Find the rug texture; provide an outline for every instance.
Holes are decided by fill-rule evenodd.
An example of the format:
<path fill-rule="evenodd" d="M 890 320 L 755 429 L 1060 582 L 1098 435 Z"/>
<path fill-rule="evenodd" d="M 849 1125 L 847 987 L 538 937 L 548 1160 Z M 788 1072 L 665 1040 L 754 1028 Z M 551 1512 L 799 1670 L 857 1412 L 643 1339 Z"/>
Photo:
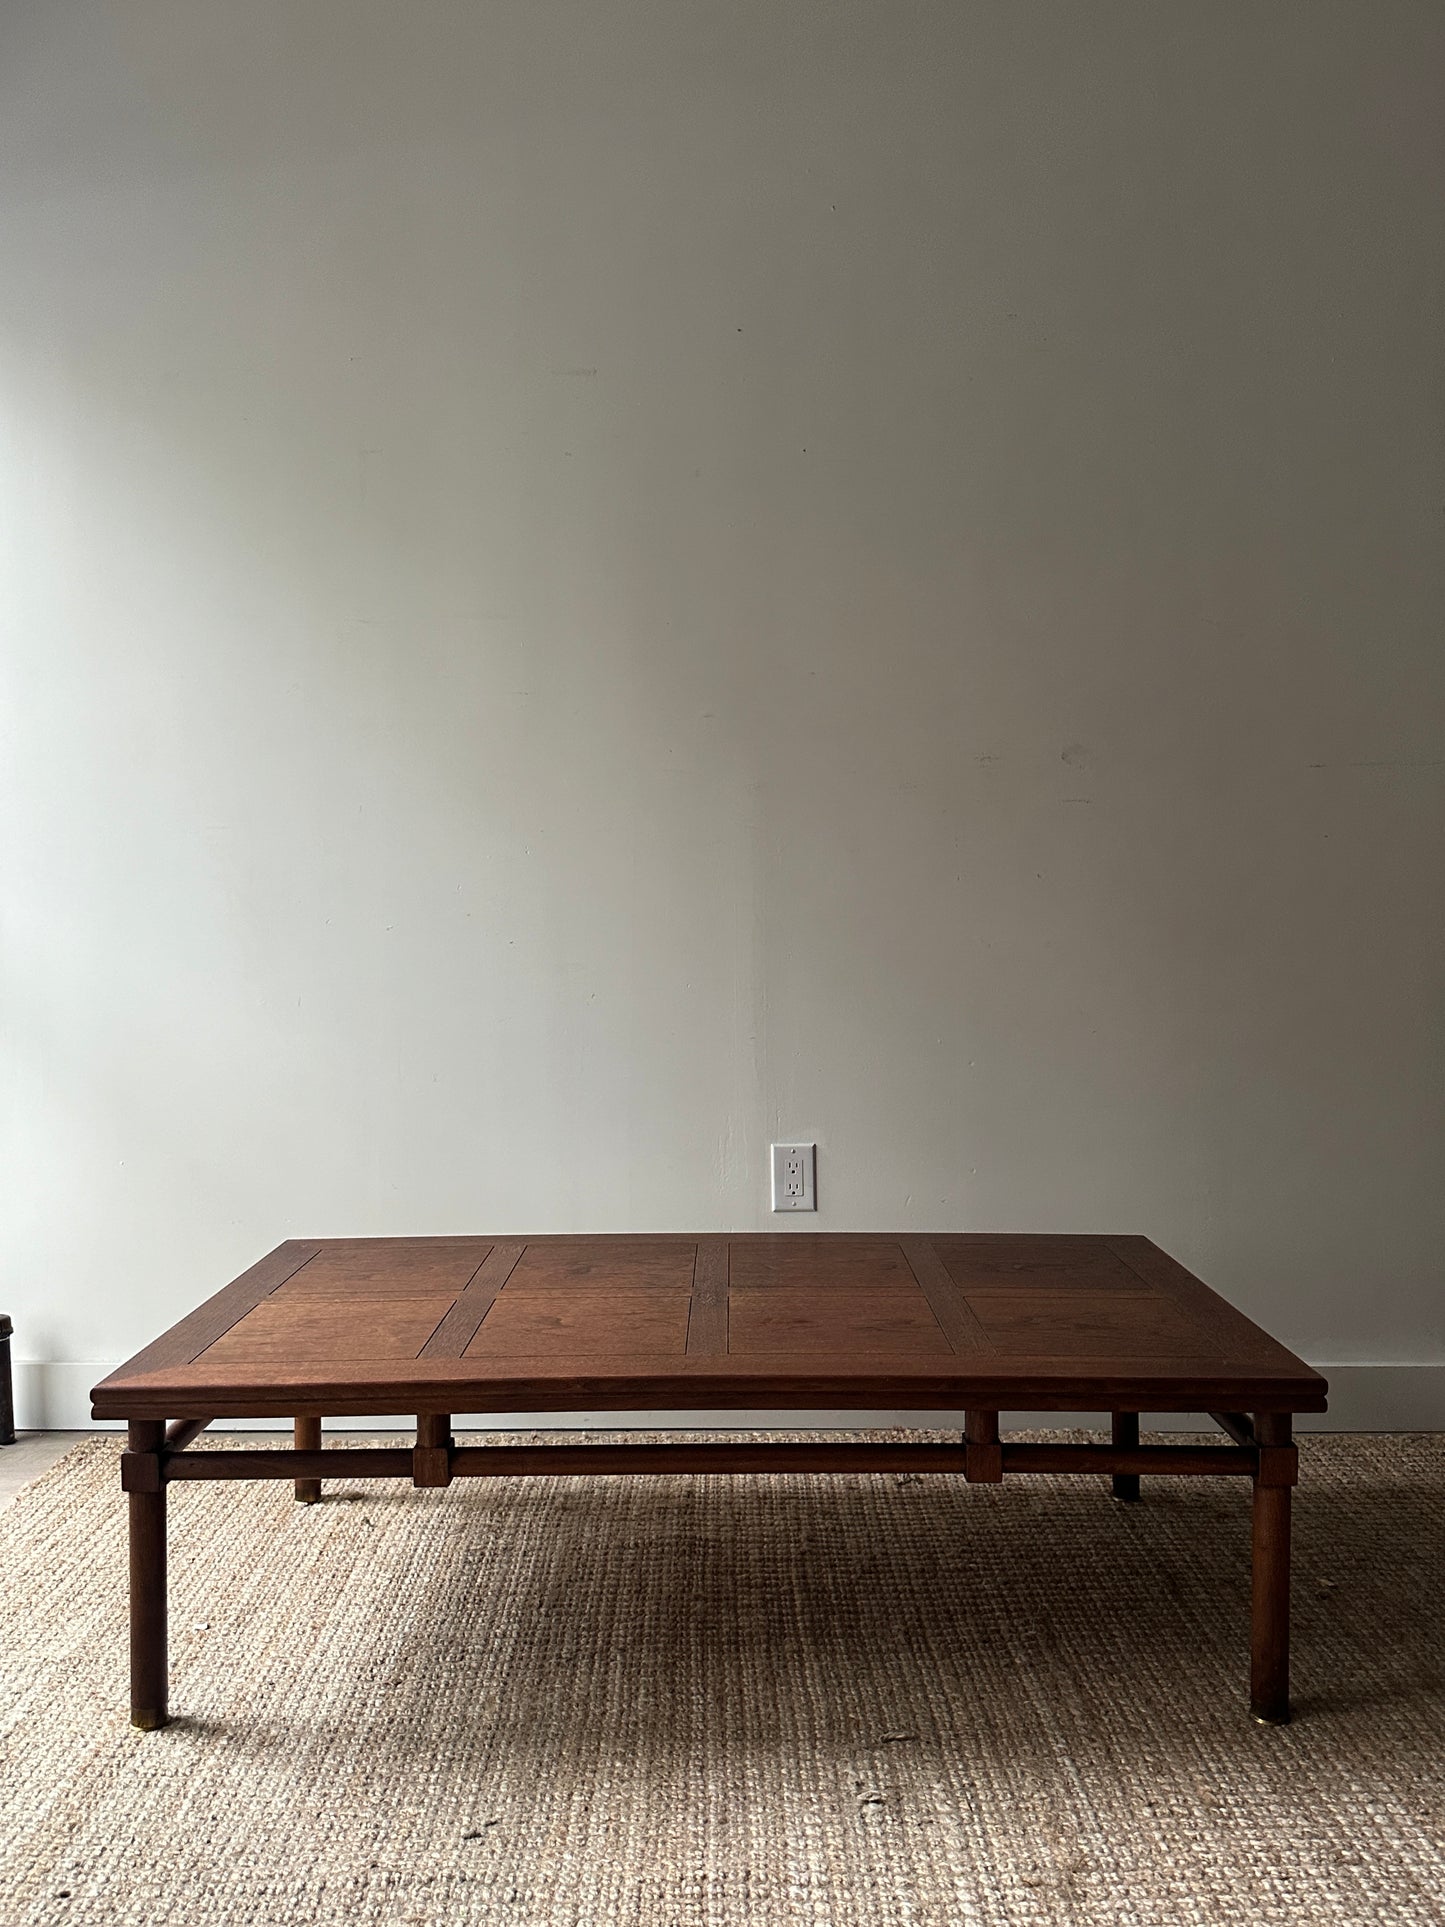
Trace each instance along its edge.
<path fill-rule="evenodd" d="M 126 1723 L 124 1513 L 114 1444 L 88 1440 L 0 1516 L 0 1922 L 251 1927 L 253 1923 L 692 1927 L 948 1923 L 948 1927 L 1237 1927 L 1237 1923 L 1445 1923 L 1445 1439 L 1306 1439 L 1296 1514 L 1296 1723 L 1266 1730 L 1247 1721 L 1248 1489 L 1231 1481 L 1146 1480 L 1142 1506 L 1114 1504 L 1104 1481 L 1023 1479 L 984 1489 L 944 1476 L 735 1476 L 467 1481 L 442 1492 L 346 1483 L 309 1509 L 278 1484 L 171 1488 L 173 1726 L 144 1736 Z"/>

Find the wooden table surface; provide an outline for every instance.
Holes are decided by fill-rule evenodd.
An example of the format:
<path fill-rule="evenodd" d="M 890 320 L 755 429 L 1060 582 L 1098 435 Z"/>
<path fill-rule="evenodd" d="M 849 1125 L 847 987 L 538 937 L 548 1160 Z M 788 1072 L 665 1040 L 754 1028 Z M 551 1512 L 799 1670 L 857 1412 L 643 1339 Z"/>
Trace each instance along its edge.
<path fill-rule="evenodd" d="M 216 1417 L 728 1408 L 957 1409 L 1308 1412 L 1326 1409 L 1326 1381 L 1143 1236 L 1000 1234 L 892 1235 L 792 1232 L 754 1235 L 478 1237 L 287 1241 L 95 1388 L 96 1418 Z"/>

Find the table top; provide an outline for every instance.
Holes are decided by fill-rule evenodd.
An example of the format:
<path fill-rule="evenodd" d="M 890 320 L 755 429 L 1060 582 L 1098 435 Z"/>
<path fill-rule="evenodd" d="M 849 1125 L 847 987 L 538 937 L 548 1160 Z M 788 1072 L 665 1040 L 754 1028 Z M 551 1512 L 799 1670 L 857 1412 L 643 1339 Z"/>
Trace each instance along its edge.
<path fill-rule="evenodd" d="M 1144 1236 L 788 1233 L 703 1235 L 384 1238 L 285 1242 L 103 1381 L 92 1393 L 96 1418 L 126 1418 L 733 1409 L 999 1409 L 1189 1411 L 1324 1411 L 1327 1382 Z"/>

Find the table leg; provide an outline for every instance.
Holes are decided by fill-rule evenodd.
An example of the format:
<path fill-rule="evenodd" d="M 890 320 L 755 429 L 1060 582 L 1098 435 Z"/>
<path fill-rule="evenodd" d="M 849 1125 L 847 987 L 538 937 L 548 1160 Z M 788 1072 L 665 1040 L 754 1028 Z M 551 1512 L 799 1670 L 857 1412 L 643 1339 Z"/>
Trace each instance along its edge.
<path fill-rule="evenodd" d="M 142 1730 L 155 1730 L 168 1724 L 166 1490 L 158 1475 L 156 1490 L 131 1490 L 128 1494 L 129 1522 L 131 1723 Z M 164 1423 L 146 1421 L 130 1423 L 129 1451 L 159 1457 L 164 1439 Z"/>
<path fill-rule="evenodd" d="M 1251 1714 L 1262 1724 L 1283 1724 L 1289 1721 L 1289 1642 L 1291 1501 L 1297 1459 L 1291 1441 L 1291 1415 L 1259 1414 L 1254 1421 L 1260 1448 L 1260 1467 L 1254 1483 L 1252 1526 L 1252 1561 Z"/>
<path fill-rule="evenodd" d="M 294 1422 L 294 1448 L 298 1451 L 319 1451 L 322 1446 L 321 1421 L 319 1417 L 297 1417 Z M 294 1483 L 295 1499 L 299 1502 L 309 1504 L 318 1502 L 321 1497 L 321 1481 L 317 1479 L 297 1479 Z"/>
<path fill-rule="evenodd" d="M 1001 1483 L 1003 1479 L 1002 1456 L 999 1426 L 999 1413 L 994 1411 L 965 1410 L 965 1478 L 968 1483 Z"/>
<path fill-rule="evenodd" d="M 453 1444 L 450 1414 L 420 1414 L 417 1419 L 416 1446 L 413 1453 L 413 1483 L 418 1487 L 443 1488 L 450 1485 L 453 1475 L 452 1462 Z"/>
<path fill-rule="evenodd" d="M 1112 1417 L 1112 1442 L 1116 1447 L 1135 1448 L 1139 1443 L 1139 1414 L 1135 1412 L 1113 1412 Z M 1140 1501 L 1140 1479 L 1138 1474 L 1113 1474 L 1112 1479 L 1112 1496 L 1117 1500 L 1130 1503 Z"/>

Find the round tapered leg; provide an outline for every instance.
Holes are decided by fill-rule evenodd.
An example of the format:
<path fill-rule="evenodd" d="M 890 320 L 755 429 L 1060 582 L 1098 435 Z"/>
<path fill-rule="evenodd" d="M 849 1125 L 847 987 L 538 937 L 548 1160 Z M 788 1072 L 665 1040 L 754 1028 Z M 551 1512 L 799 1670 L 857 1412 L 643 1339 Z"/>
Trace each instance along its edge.
<path fill-rule="evenodd" d="M 1290 1417 L 1260 1414 L 1255 1421 L 1260 1441 L 1260 1473 L 1254 1484 L 1252 1519 L 1251 1714 L 1261 1724 L 1279 1725 L 1289 1722 L 1291 1512 L 1293 1464 Z"/>
<path fill-rule="evenodd" d="M 143 1730 L 155 1730 L 168 1724 L 166 1494 L 163 1482 L 156 1490 L 128 1492 L 129 1537 L 131 1724 Z M 131 1425 L 130 1451 L 157 1452 L 165 1429 L 161 1425 Z"/>
<path fill-rule="evenodd" d="M 319 1451 L 322 1445 L 321 1422 L 320 1417 L 297 1417 L 294 1422 L 294 1446 L 297 1451 Z M 317 1479 L 297 1479 L 294 1483 L 295 1498 L 299 1502 L 309 1504 L 318 1502 L 321 1497 L 321 1481 Z"/>
<path fill-rule="evenodd" d="M 1116 1447 L 1135 1448 L 1139 1443 L 1139 1414 L 1132 1412 L 1114 1412 L 1112 1416 L 1112 1442 Z M 1112 1496 L 1117 1500 L 1128 1503 L 1138 1502 L 1140 1498 L 1140 1479 L 1138 1474 L 1113 1474 L 1112 1479 Z"/>

